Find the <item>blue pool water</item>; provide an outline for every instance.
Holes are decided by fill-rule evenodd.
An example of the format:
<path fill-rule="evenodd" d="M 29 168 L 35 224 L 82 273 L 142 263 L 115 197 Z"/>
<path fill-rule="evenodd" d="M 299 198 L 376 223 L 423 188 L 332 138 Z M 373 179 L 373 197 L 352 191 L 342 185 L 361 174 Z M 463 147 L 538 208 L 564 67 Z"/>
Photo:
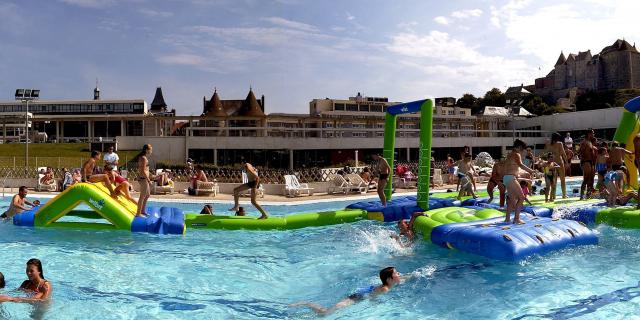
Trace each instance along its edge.
<path fill-rule="evenodd" d="M 396 225 L 363 220 L 357 223 L 289 231 L 257 232 L 241 231 L 189 230 L 185 236 L 164 236 L 106 231 L 23 228 L 0 222 L 1 270 L 7 279 L 7 288 L 1 294 L 14 294 L 14 290 L 25 278 L 24 263 L 34 256 L 43 260 L 45 276 L 54 284 L 53 300 L 46 304 L 39 305 L 0 303 L 0 319 L 46 318 L 51 319 L 309 319 L 316 317 L 309 309 L 287 307 L 292 303 L 305 300 L 329 307 L 358 288 L 378 283 L 377 272 L 385 266 L 396 266 L 399 271 L 414 277 L 385 295 L 341 310 L 326 318 L 389 319 L 506 319 L 523 318 L 628 319 L 640 314 L 640 231 L 600 226 L 596 228 L 600 238 L 600 245 L 569 249 L 515 263 L 498 262 L 442 248 L 420 241 L 412 248 L 400 248 L 389 237 Z M 343 208 L 349 201 L 309 205 L 266 206 L 275 215 Z M 201 205 L 181 205 L 188 211 L 198 211 Z M 227 204 L 215 205 L 218 210 L 229 208 Z"/>

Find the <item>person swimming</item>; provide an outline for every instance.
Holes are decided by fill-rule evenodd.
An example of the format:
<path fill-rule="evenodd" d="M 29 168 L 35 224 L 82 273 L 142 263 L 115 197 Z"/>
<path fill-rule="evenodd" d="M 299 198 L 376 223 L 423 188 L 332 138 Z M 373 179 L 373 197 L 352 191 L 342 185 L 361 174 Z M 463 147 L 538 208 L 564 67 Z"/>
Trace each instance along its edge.
<path fill-rule="evenodd" d="M 38 259 L 32 258 L 26 262 L 26 274 L 29 280 L 25 280 L 21 285 L 19 289 L 31 294 L 31 296 L 27 298 L 6 296 L 4 295 L 0 295 L 0 302 L 34 302 L 46 300 L 51 296 L 52 291 L 52 287 L 49 281 L 45 279 L 41 261 Z"/>
<path fill-rule="evenodd" d="M 305 302 L 300 302 L 289 305 L 291 307 L 299 307 L 304 306 L 309 308 L 319 315 L 327 315 L 332 313 L 339 309 L 349 306 L 357 302 L 363 301 L 364 299 L 376 296 L 387 292 L 392 289 L 396 285 L 402 283 L 404 280 L 400 274 L 394 267 L 386 267 L 379 272 L 379 276 L 382 284 L 377 286 L 373 285 L 355 290 L 356 291 L 330 308 L 325 308 L 316 304 Z"/>
<path fill-rule="evenodd" d="M 395 234 L 391 235 L 391 238 L 395 239 L 400 245 L 404 247 L 408 247 L 412 245 L 415 239 L 415 234 L 413 230 L 414 224 L 417 217 L 424 215 L 424 212 L 415 212 L 412 216 L 408 223 L 403 219 L 399 219 L 398 224 L 399 234 Z M 407 241 L 402 241 L 404 237 Z"/>

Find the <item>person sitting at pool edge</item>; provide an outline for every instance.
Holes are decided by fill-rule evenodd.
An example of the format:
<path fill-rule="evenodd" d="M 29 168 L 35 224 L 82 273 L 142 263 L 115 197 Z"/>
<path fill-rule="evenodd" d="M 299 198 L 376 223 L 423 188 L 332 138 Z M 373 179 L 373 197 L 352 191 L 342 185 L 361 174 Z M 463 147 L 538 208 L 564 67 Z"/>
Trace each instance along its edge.
<path fill-rule="evenodd" d="M 50 282 L 45 279 L 41 261 L 37 259 L 33 258 L 26 263 L 26 272 L 28 279 L 22 283 L 19 289 L 31 294 L 31 297 L 27 298 L 6 296 L 7 295 L 0 295 L 0 302 L 36 302 L 48 299 L 51 295 L 52 289 Z"/>
<path fill-rule="evenodd" d="M 32 208 L 40 204 L 40 200 L 36 200 L 32 203 L 25 199 L 28 193 L 26 185 L 19 188 L 19 193 L 13 196 L 12 201 L 8 210 L 1 215 L 0 218 L 6 219 L 10 219 L 17 214 L 23 211 L 29 210 L 30 208 L 25 207 L 25 204 L 31 206 Z"/>
<path fill-rule="evenodd" d="M 202 209 L 200 213 L 200 214 L 205 215 L 213 215 L 213 206 L 209 204 L 206 204 Z"/>
<path fill-rule="evenodd" d="M 401 276 L 394 267 L 386 267 L 379 272 L 379 276 L 382 284 L 377 286 L 372 285 L 372 286 L 361 288 L 355 291 L 355 292 L 339 302 L 331 308 L 325 308 L 316 304 L 305 302 L 301 302 L 290 305 L 290 307 L 294 307 L 305 306 L 311 309 L 319 315 L 327 315 L 332 313 L 341 308 L 343 308 L 363 300 L 368 297 L 374 297 L 387 292 L 392 289 L 395 285 L 400 284 L 403 280 Z"/>

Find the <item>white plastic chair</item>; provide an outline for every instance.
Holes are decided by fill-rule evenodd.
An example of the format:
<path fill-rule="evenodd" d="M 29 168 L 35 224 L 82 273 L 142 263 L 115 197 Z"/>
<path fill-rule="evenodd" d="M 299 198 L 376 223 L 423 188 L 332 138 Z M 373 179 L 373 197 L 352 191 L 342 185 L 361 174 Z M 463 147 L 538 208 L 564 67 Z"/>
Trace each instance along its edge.
<path fill-rule="evenodd" d="M 195 194 L 198 195 L 206 195 L 211 194 L 215 197 L 219 191 L 219 187 L 217 182 L 215 181 L 204 182 L 202 181 L 197 181 L 196 183 L 196 187 Z"/>
<path fill-rule="evenodd" d="M 173 194 L 174 192 L 174 182 L 168 177 L 167 176 L 168 182 L 168 184 L 163 186 L 158 185 L 158 181 L 154 181 L 152 184 L 152 193 L 155 194 L 161 194 L 159 193 L 167 194 L 165 193 Z M 156 176 L 160 174 L 163 174 L 163 169 L 156 169 Z"/>
<path fill-rule="evenodd" d="M 302 195 L 300 194 L 305 193 L 309 196 L 313 194 L 312 189 L 314 188 L 310 188 L 307 183 L 301 184 L 295 175 L 285 175 L 285 195 L 292 197 Z"/>
<path fill-rule="evenodd" d="M 38 191 L 56 191 L 57 189 L 57 184 L 54 177 L 54 183 L 52 184 L 42 184 L 41 181 L 44 176 L 47 169 L 47 167 L 39 167 L 38 170 L 37 186 L 36 189 Z"/>

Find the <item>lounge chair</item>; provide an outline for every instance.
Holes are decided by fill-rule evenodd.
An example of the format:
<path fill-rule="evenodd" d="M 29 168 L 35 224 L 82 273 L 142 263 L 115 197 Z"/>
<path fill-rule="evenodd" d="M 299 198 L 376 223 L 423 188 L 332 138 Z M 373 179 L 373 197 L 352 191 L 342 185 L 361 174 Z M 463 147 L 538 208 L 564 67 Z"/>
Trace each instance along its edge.
<path fill-rule="evenodd" d="M 328 193 L 331 194 L 337 192 L 346 194 L 350 192 L 359 192 L 361 193 L 365 191 L 365 186 L 354 186 L 341 175 L 332 175 L 329 177 L 330 181 L 330 185 L 328 188 Z"/>
<path fill-rule="evenodd" d="M 215 197 L 219 191 L 219 187 L 217 182 L 215 181 L 204 182 L 202 181 L 197 181 L 196 183 L 196 187 L 197 187 L 195 191 L 196 196 L 201 195 L 206 195 L 211 194 Z"/>
<path fill-rule="evenodd" d="M 151 189 L 152 194 L 168 194 L 166 193 L 173 194 L 174 192 L 174 183 L 168 176 L 168 184 L 163 186 L 158 185 L 158 181 L 153 181 L 152 186 L 152 191 Z M 162 174 L 163 173 L 163 169 L 156 169 L 156 175 Z"/>
<path fill-rule="evenodd" d="M 369 184 L 358 174 L 348 174 L 347 173 L 346 178 L 348 181 L 352 186 L 354 190 L 358 187 L 358 189 L 363 188 L 365 193 L 369 191 Z"/>
<path fill-rule="evenodd" d="M 262 184 L 260 184 L 256 190 L 257 194 L 260 198 L 264 198 L 264 188 Z M 242 174 L 242 183 L 244 184 L 248 183 L 248 177 L 246 173 L 246 172 L 243 171 Z M 242 192 L 241 192 L 240 196 L 250 196 L 250 189 L 249 189 Z"/>
<path fill-rule="evenodd" d="M 57 184 L 54 177 L 54 183 L 52 184 L 42 184 L 41 181 L 44 176 L 47 169 L 47 167 L 39 167 L 38 170 L 37 186 L 36 189 L 38 191 L 56 191 L 57 189 Z"/>
<path fill-rule="evenodd" d="M 285 195 L 291 197 L 300 196 L 303 192 L 310 196 L 313 194 L 313 188 L 310 188 L 307 183 L 300 183 L 295 175 L 285 175 Z"/>
<path fill-rule="evenodd" d="M 442 186 L 444 183 L 441 171 L 441 169 L 434 169 L 433 178 L 432 176 L 433 184 L 433 185 L 438 186 Z"/>

